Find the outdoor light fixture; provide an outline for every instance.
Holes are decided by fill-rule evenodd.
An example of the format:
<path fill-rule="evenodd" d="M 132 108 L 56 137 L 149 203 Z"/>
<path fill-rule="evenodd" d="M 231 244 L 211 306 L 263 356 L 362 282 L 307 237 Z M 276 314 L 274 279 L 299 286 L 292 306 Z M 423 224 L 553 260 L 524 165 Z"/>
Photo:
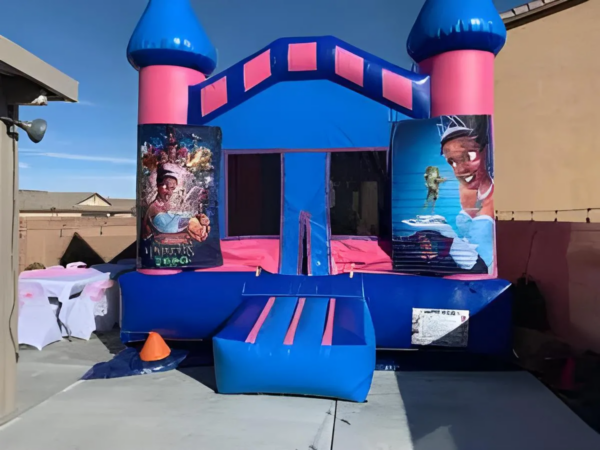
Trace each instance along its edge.
<path fill-rule="evenodd" d="M 6 117 L 0 117 L 0 119 L 7 127 L 7 133 L 12 139 L 18 140 L 18 133 L 11 128 L 17 126 L 26 132 L 30 140 L 35 143 L 39 143 L 43 138 L 47 129 L 47 122 L 42 119 L 37 119 L 25 122 L 19 121 Z"/>

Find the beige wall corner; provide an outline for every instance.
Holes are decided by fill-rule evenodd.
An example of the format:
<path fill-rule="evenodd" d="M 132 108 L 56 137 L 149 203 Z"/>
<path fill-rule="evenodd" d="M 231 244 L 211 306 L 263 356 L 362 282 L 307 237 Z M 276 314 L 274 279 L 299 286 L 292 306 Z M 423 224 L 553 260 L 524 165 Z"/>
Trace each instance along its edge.
<path fill-rule="evenodd" d="M 0 424 L 13 413 L 15 402 L 17 335 L 17 317 L 16 290 L 18 255 L 18 211 L 16 211 L 15 193 L 18 189 L 17 150 L 16 142 L 6 134 L 5 125 L 0 123 L 0 207 L 2 211 L 0 215 L 0 358 Z M 0 116 L 10 115 L 3 87 L 0 83 Z"/>
<path fill-rule="evenodd" d="M 497 57 L 495 89 L 496 107 L 495 121 L 496 157 L 496 181 L 495 206 L 498 211 L 565 211 L 558 220 L 581 221 L 580 214 L 572 214 L 567 211 L 600 208 L 600 191 L 597 187 L 597 179 L 600 172 L 600 134 L 598 128 L 600 121 L 600 110 L 598 106 L 600 91 L 600 58 L 596 57 L 600 33 L 600 1 L 591 0 L 509 30 L 507 45 Z"/>
<path fill-rule="evenodd" d="M 0 212 L 0 297 L 0 424 L 9 419 L 15 412 L 16 378 L 16 366 L 18 350 L 17 318 L 18 314 L 17 291 L 17 270 L 20 257 L 18 242 L 19 238 L 19 224 L 17 198 L 18 188 L 18 160 L 17 141 L 7 134 L 7 126 L 0 122 Z M 43 89 L 49 101 L 77 101 L 78 83 L 14 43 L 0 36 L 0 116 L 18 119 L 18 105 L 29 103 L 40 95 Z M 22 139 L 27 139 L 23 132 Z"/>

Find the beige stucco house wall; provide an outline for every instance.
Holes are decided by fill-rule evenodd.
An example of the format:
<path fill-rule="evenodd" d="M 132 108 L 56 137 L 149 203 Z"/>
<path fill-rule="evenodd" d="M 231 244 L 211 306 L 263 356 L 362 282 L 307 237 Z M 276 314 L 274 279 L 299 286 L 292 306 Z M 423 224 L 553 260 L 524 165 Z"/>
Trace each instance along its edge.
<path fill-rule="evenodd" d="M 498 252 L 500 276 L 514 281 L 526 272 L 538 283 L 547 301 L 552 329 L 560 336 L 575 345 L 600 351 L 600 188 L 600 58 L 597 53 L 600 40 L 600 0 L 571 1 L 571 7 L 541 18 L 531 17 L 531 22 L 509 29 L 507 45 L 497 58 L 495 87 L 496 93 L 495 137 L 496 141 L 496 205 L 498 220 Z"/>
<path fill-rule="evenodd" d="M 503 219 L 511 218 L 514 211 L 517 219 L 530 220 L 532 210 L 540 220 L 554 220 L 557 211 L 561 221 L 586 221 L 588 209 L 599 209 L 591 214 L 591 222 L 600 222 L 600 189 L 596 189 L 600 164 L 600 134 L 598 130 L 600 123 L 600 59 L 597 52 L 600 39 L 600 1 L 591 0 L 509 30 L 507 44 L 497 58 L 495 81 L 496 95 L 495 133 L 496 143 L 496 173 L 497 189 L 495 193 L 496 208 Z"/>
<path fill-rule="evenodd" d="M 17 141 L 7 134 L 7 126 L 0 122 L 0 212 L 0 298 L 0 425 L 15 413 L 16 365 L 18 351 L 17 338 L 17 303 L 16 299 L 17 271 L 19 258 L 18 245 L 18 208 L 16 196 L 18 189 L 18 148 Z M 18 118 L 18 106 L 30 104 L 41 95 L 45 95 L 48 101 L 78 101 L 78 83 L 14 43 L 0 36 L 0 117 Z M 39 115 L 43 119 L 44 109 L 39 109 Z M 21 132 L 21 139 L 26 140 L 26 134 Z"/>

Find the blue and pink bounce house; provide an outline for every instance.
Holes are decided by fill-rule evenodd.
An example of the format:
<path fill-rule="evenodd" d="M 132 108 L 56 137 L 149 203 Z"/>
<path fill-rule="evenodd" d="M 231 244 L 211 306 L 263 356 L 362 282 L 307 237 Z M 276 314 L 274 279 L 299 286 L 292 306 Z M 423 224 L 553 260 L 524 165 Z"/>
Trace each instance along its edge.
<path fill-rule="evenodd" d="M 270 393 L 320 396 L 363 402 L 367 397 L 376 363 L 376 349 L 421 349 L 499 355 L 510 353 L 511 301 L 508 282 L 497 279 L 495 239 L 493 132 L 494 60 L 506 41 L 506 29 L 491 0 L 427 0 L 408 38 L 408 52 L 416 63 L 413 70 L 405 70 L 334 37 L 281 38 L 215 76 L 216 52 L 187 0 L 150 0 L 128 46 L 128 60 L 139 73 L 138 249 L 137 270 L 122 277 L 122 340 L 127 343 L 144 340 L 152 330 L 169 340 L 212 340 L 217 384 L 219 393 Z"/>

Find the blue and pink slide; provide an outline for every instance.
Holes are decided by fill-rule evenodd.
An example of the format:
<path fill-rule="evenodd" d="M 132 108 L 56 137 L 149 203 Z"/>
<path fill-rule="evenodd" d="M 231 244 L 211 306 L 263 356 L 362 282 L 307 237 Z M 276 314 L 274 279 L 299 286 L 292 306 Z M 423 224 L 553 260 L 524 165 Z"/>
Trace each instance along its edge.
<path fill-rule="evenodd" d="M 217 384 L 219 392 L 225 394 L 254 393 L 281 393 L 327 397 L 363 402 L 369 391 L 375 366 L 375 334 L 369 311 L 364 296 L 363 281 L 359 273 L 351 279 L 348 275 L 326 278 L 262 274 L 246 286 L 243 294 L 244 300 L 222 331 L 213 338 Z M 272 292 L 274 284 L 278 287 L 275 295 L 264 295 L 266 286 Z"/>

